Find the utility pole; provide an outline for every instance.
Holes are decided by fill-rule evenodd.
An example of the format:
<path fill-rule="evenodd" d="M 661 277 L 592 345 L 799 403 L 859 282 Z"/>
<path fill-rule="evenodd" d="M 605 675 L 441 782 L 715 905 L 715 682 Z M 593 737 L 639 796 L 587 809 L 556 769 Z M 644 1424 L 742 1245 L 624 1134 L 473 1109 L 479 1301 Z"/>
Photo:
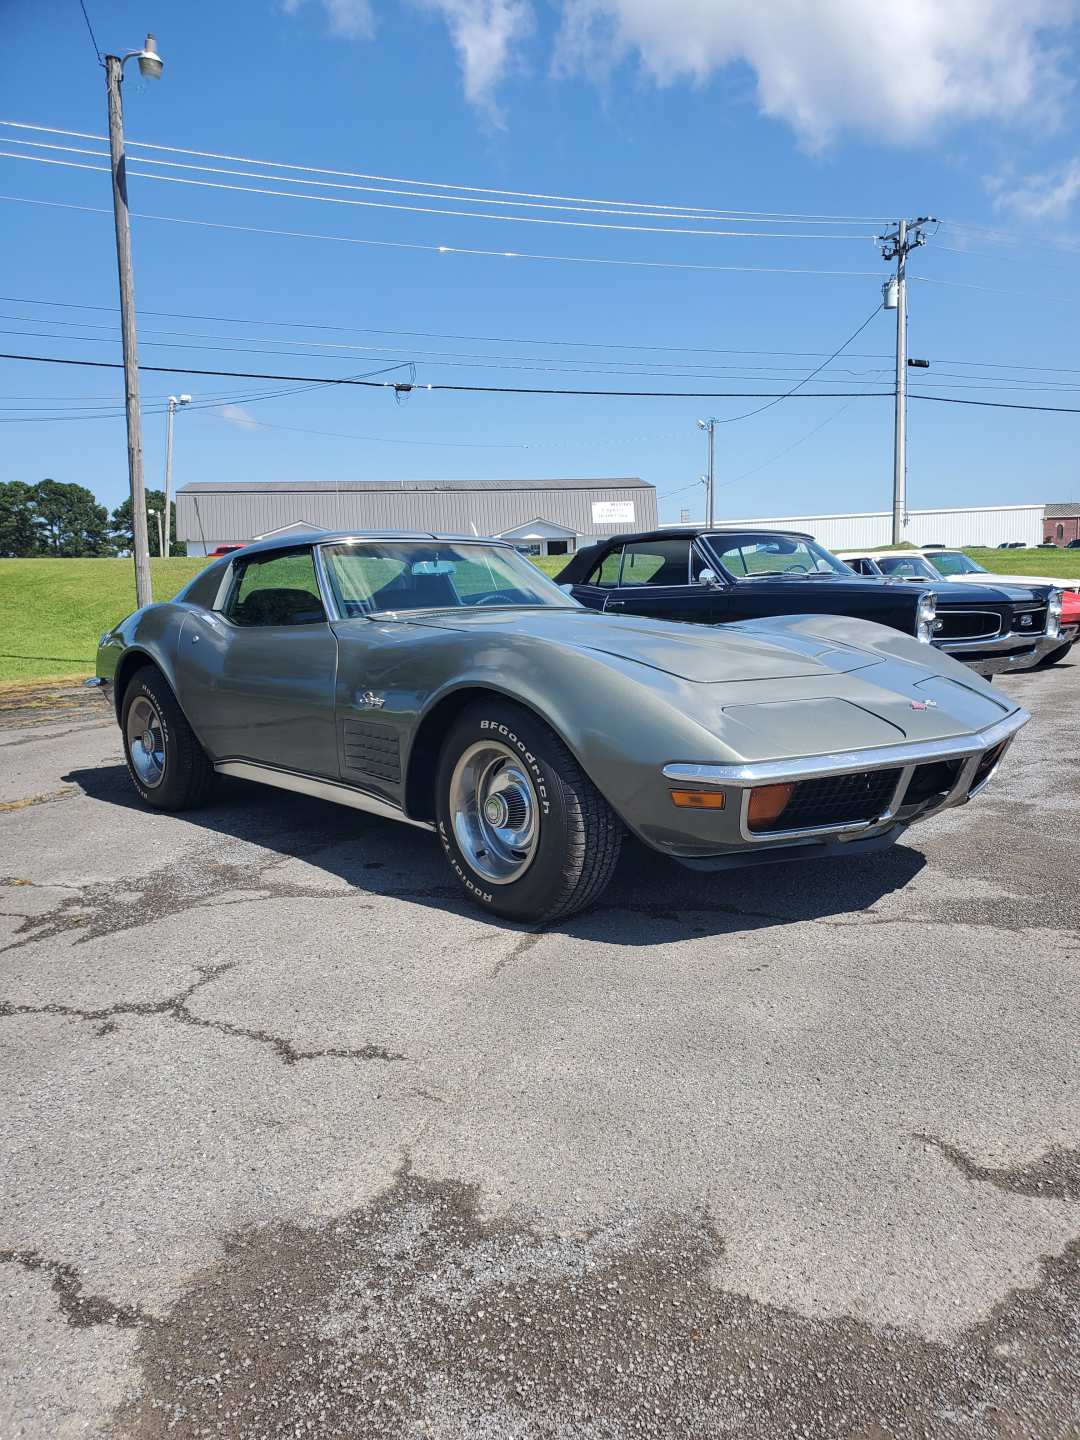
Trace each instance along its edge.
<path fill-rule="evenodd" d="M 698 428 L 707 432 L 708 438 L 708 471 L 706 479 L 707 491 L 707 526 L 710 530 L 715 526 L 715 427 L 718 422 L 714 416 L 707 419 L 701 419 L 697 421 Z"/>
<path fill-rule="evenodd" d="M 148 508 L 147 513 L 148 515 L 156 518 L 159 543 L 159 556 L 164 556 L 164 543 L 162 521 L 162 511 L 151 508 Z"/>
<path fill-rule="evenodd" d="M 894 232 L 878 237 L 884 261 L 896 260 L 896 275 L 883 285 L 884 309 L 896 308 L 896 337 L 892 544 L 897 545 L 903 541 L 907 507 L 906 496 L 907 324 L 907 298 L 906 259 L 910 251 L 926 243 L 926 236 L 922 227 L 934 218 L 925 216 L 912 220 L 900 219 Z"/>
<path fill-rule="evenodd" d="M 114 217 L 119 281 L 126 410 L 128 463 L 132 518 L 137 607 L 142 608 L 152 602 L 141 430 L 141 420 L 132 256 L 127 194 L 121 90 L 124 63 L 134 56 L 143 75 L 149 78 L 159 78 L 163 67 L 153 36 L 148 34 L 143 50 L 120 56 L 109 54 L 105 58 Z"/>
<path fill-rule="evenodd" d="M 186 393 L 179 396 L 169 396 L 167 404 L 167 423 L 164 489 L 165 534 L 164 547 L 160 552 L 165 558 L 169 556 L 172 517 L 171 506 L 172 474 L 173 440 L 174 417 L 177 408 L 189 405 L 192 397 Z"/>

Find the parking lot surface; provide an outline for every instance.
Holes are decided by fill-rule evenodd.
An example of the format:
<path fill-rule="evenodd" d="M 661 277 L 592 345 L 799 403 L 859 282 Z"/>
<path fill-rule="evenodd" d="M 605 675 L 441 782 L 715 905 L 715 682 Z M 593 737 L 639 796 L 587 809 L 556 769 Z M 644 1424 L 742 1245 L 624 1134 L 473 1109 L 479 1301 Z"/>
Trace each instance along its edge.
<path fill-rule="evenodd" d="M 43 1437 L 544 1437 L 1067 1437 L 1080 1435 L 1080 900 L 1080 663 L 1001 681 L 1035 715 L 988 793 L 873 858 L 700 876 L 630 846 L 599 909 L 540 931 L 494 921 L 463 901 L 431 836 L 319 802 L 231 781 L 206 809 L 176 817 L 140 809 L 125 777 L 118 730 L 98 696 L 60 687 L 0 702 L 0 1437 Z"/>

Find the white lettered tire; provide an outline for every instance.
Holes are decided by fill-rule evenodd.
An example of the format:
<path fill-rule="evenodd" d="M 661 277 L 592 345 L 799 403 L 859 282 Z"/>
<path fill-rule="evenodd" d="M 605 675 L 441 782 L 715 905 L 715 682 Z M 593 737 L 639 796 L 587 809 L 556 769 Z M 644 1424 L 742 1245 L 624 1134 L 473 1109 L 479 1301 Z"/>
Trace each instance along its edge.
<path fill-rule="evenodd" d="M 574 914 L 594 902 L 610 880 L 619 857 L 622 824 L 554 731 L 529 711 L 493 695 L 491 702 L 472 705 L 456 719 L 444 743 L 437 771 L 435 804 L 437 831 L 449 863 L 460 884 L 478 905 L 503 917 L 520 921 L 548 921 Z"/>

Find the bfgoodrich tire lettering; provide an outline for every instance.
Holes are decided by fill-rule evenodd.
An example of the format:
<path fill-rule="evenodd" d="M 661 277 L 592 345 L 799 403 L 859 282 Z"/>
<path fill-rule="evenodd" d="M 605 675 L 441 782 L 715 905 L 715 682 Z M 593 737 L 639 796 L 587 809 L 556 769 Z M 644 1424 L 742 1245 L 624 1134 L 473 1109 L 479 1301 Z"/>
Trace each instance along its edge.
<path fill-rule="evenodd" d="M 121 707 L 121 731 L 129 777 L 141 800 L 152 807 L 172 811 L 184 810 L 201 804 L 209 793 L 214 777 L 212 766 L 181 710 L 170 687 L 156 667 L 149 665 L 137 671 L 128 684 Z M 146 761 L 151 744 L 143 745 L 130 731 L 142 728 L 144 716 L 153 737 L 154 753 L 161 758 L 151 762 Z M 140 722 L 133 727 L 129 722 L 135 714 Z"/>
<path fill-rule="evenodd" d="M 561 740 L 528 710 L 494 698 L 490 703 L 473 705 L 458 718 L 444 742 L 436 778 L 436 828 L 451 870 L 473 901 L 503 917 L 524 921 L 552 920 L 575 913 L 595 901 L 609 881 L 617 863 L 621 843 L 622 825 Z M 479 867 L 487 861 L 470 861 L 468 840 L 461 842 L 461 759 L 488 749 L 494 763 L 502 751 L 527 779 L 525 801 L 535 809 L 536 831 L 523 851 L 530 857 L 523 871 L 512 865 L 501 867 L 514 878 L 498 880 L 499 866 L 492 864 L 487 875 Z M 512 805 L 523 796 L 510 796 Z"/>

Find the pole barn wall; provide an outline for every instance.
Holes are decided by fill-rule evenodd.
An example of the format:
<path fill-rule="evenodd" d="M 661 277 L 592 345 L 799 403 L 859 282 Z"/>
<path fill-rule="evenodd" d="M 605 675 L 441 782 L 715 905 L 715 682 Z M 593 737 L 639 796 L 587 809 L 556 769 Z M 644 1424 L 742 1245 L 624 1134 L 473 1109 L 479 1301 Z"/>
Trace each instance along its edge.
<path fill-rule="evenodd" d="M 1038 546 L 1043 540 L 1043 504 L 1017 506 L 915 510 L 909 511 L 903 539 L 915 545 L 942 544 L 948 547 L 985 546 L 994 547 L 1006 541 L 1020 541 L 1029 546 Z M 828 549 L 836 550 L 886 547 L 891 543 L 891 511 L 865 513 L 721 520 L 717 523 L 725 528 L 743 525 L 757 527 L 796 530 L 811 534 Z"/>

